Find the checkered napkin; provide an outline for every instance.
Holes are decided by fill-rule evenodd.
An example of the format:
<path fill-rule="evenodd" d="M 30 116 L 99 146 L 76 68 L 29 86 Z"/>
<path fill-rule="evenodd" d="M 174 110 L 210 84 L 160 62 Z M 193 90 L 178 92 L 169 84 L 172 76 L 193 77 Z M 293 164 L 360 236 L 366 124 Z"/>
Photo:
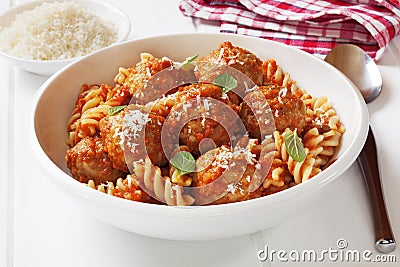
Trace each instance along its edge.
<path fill-rule="evenodd" d="M 352 43 L 361 47 L 372 57 L 377 61 L 382 55 L 383 51 L 393 37 L 400 33 L 400 0 L 323 0 L 319 1 L 311 0 L 181 0 L 179 7 L 183 14 L 208 20 L 221 21 L 220 32 L 234 33 L 260 37 L 284 43 L 301 49 L 314 54 L 325 55 L 336 45 L 344 43 Z"/>

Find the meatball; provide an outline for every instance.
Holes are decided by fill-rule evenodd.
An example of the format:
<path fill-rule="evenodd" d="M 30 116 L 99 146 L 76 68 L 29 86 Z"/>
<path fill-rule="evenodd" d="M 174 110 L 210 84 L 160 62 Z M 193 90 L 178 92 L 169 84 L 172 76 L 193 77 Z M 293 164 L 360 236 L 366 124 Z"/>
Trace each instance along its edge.
<path fill-rule="evenodd" d="M 196 164 L 196 168 L 197 172 L 193 174 L 193 186 L 200 187 L 196 201 L 204 202 L 206 204 L 220 204 L 241 201 L 260 196 L 260 191 L 250 192 L 250 188 L 256 168 L 256 153 L 252 148 L 254 143 L 249 143 L 250 145 L 245 153 L 239 155 L 231 148 L 226 146 L 222 146 L 209 151 L 197 159 Z"/>
<path fill-rule="evenodd" d="M 201 187 L 198 193 L 200 195 L 195 199 L 199 202 L 203 197 L 205 200 L 201 202 L 211 202 L 219 198 L 224 195 L 227 190 L 228 184 L 234 181 L 228 181 L 229 177 L 225 176 L 223 177 L 227 179 L 219 179 L 224 172 L 229 168 L 233 155 L 230 147 L 226 146 L 221 146 L 221 147 L 213 149 L 207 152 L 201 156 L 196 160 L 196 168 L 197 172 L 193 176 L 192 186 L 197 187 Z"/>
<path fill-rule="evenodd" d="M 135 66 L 128 69 L 120 68 L 119 72 L 114 79 L 117 84 L 124 85 L 130 88 L 130 94 L 135 95 L 139 90 L 141 91 L 143 87 L 148 81 L 152 76 L 164 69 L 171 67 L 174 63 L 169 59 L 164 57 L 160 59 L 156 58 L 152 55 L 147 53 L 141 53 L 141 61 L 136 64 Z"/>
<path fill-rule="evenodd" d="M 130 88 L 128 86 L 122 85 L 117 84 L 113 89 L 109 90 L 109 91 L 107 95 L 107 99 L 106 104 L 107 104 L 111 106 L 120 106 L 129 104 L 130 100 L 131 100 L 132 96 L 130 92 Z"/>
<path fill-rule="evenodd" d="M 264 124 L 260 125 L 258 120 L 249 106 L 250 104 L 255 108 L 254 113 L 258 110 L 268 111 L 267 106 L 263 107 L 259 107 L 253 103 L 260 102 L 259 94 L 251 93 L 246 96 L 246 100 L 241 104 L 240 116 L 245 126 L 251 137 L 260 139 L 261 137 L 260 127 L 262 127 L 263 134 L 264 133 L 272 134 L 274 126 L 278 131 L 282 132 L 287 128 L 293 130 L 297 127 L 297 132 L 301 133 L 306 125 L 306 118 L 307 118 L 305 105 L 298 94 L 292 93 L 287 89 L 283 87 L 272 85 L 268 86 L 261 86 L 257 92 L 261 92 L 271 110 L 269 116 L 275 120 L 275 126 L 268 120 L 260 121 Z"/>
<path fill-rule="evenodd" d="M 227 189 L 231 191 L 229 191 L 223 196 L 217 200 L 211 203 L 215 205 L 219 204 L 223 204 L 236 202 L 248 200 L 254 198 L 260 197 L 261 195 L 260 190 L 257 190 L 253 192 L 250 192 L 249 189 L 255 170 L 255 169 L 254 165 L 248 165 L 240 180 L 231 188 Z"/>
<path fill-rule="evenodd" d="M 145 140 L 146 150 L 149 157 L 153 164 L 160 166 L 158 167 L 167 165 L 168 161 L 165 155 L 163 150 L 163 146 L 161 140 L 161 135 L 163 124 L 165 120 L 164 117 L 152 114 L 149 114 L 149 120 L 145 128 Z"/>
<path fill-rule="evenodd" d="M 67 151 L 66 158 L 67 166 L 70 170 L 73 177 L 78 181 L 86 183 L 90 180 L 93 180 L 97 184 L 108 182 L 115 182 L 120 177 L 124 177 L 126 174 L 122 171 L 114 169 L 111 161 L 107 153 L 104 149 L 104 144 L 103 139 L 97 136 L 95 137 L 86 137 L 79 142 L 72 148 Z"/>
<path fill-rule="evenodd" d="M 129 172 L 128 168 L 126 164 L 125 157 L 123 149 L 123 137 L 118 133 L 122 133 L 123 124 L 123 120 L 125 112 L 123 111 L 115 115 L 109 115 L 103 118 L 99 123 L 100 133 L 104 141 L 105 145 L 105 149 L 108 153 L 111 160 L 114 168 L 121 170 L 125 172 Z"/>
<path fill-rule="evenodd" d="M 141 113 L 140 109 L 136 110 L 131 105 L 123 111 L 117 114 L 104 117 L 99 123 L 100 133 L 105 142 L 105 149 L 108 153 L 113 164 L 114 168 L 127 172 L 128 170 L 124 150 L 124 146 L 126 145 L 131 147 L 131 152 L 134 152 L 135 148 L 134 140 L 130 140 L 131 137 L 135 138 L 138 135 L 143 134 L 143 128 L 144 130 L 144 141 L 147 153 L 153 164 L 160 166 L 166 165 L 167 160 L 163 152 L 161 141 L 161 132 L 163 123 L 165 119 L 159 115 Z M 135 127 L 140 128 L 140 131 L 133 133 L 131 129 Z M 140 118 L 134 118 L 135 113 L 140 114 Z M 128 142 L 124 144 L 127 140 Z"/>
<path fill-rule="evenodd" d="M 239 119 L 239 106 L 231 102 L 222 92 L 220 87 L 212 84 L 201 83 L 181 87 L 178 92 L 174 94 L 175 103 L 169 116 L 168 129 L 171 133 L 179 131 L 179 139 L 180 145 L 184 145 L 188 146 L 190 152 L 196 155 L 201 155 L 199 146 L 202 141 L 206 139 L 212 140 L 214 144 L 211 148 L 223 145 L 230 145 L 230 134 L 232 135 L 238 131 L 237 123 Z"/>
<path fill-rule="evenodd" d="M 230 140 L 229 135 L 225 129 L 216 121 L 209 119 L 196 119 L 188 122 L 184 127 L 180 133 L 179 137 L 180 143 L 185 145 L 189 147 L 189 151 L 195 155 L 199 155 L 203 152 L 208 150 L 211 148 L 218 147 L 224 144 L 230 145 Z M 208 145 L 205 147 L 206 142 L 202 142 L 203 140 L 207 140 Z"/>
<path fill-rule="evenodd" d="M 217 74 L 209 70 L 214 70 L 218 66 L 229 66 L 243 73 L 257 85 L 262 85 L 263 81 L 263 76 L 262 67 L 263 61 L 254 54 L 242 48 L 232 45 L 232 43 L 227 41 L 220 44 L 219 48 L 211 52 L 208 56 L 198 59 L 199 64 L 196 72 L 196 76 L 200 78 L 205 79 L 212 82 Z"/>
<path fill-rule="evenodd" d="M 206 83 L 195 83 L 190 85 L 184 86 L 179 88 L 179 91 L 175 94 L 175 98 L 177 103 L 185 103 L 186 101 L 200 97 L 207 97 L 219 100 L 222 102 L 235 108 L 231 102 L 224 96 L 220 87 L 212 84 Z"/>

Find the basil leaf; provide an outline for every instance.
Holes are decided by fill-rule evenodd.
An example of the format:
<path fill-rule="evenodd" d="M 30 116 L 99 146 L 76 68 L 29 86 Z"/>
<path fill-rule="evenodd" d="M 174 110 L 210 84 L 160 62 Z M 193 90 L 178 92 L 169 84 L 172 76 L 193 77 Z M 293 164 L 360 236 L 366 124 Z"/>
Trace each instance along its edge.
<path fill-rule="evenodd" d="M 184 60 L 180 65 L 179 68 L 183 69 L 187 68 L 190 64 L 191 66 L 191 63 L 197 59 L 199 55 L 194 55 L 196 56 L 189 57 Z"/>
<path fill-rule="evenodd" d="M 306 152 L 304 148 L 303 144 L 300 138 L 298 137 L 297 133 L 297 129 L 296 127 L 295 131 L 284 134 L 284 141 L 287 151 L 289 154 L 295 161 L 300 162 L 304 161 L 306 157 Z"/>
<path fill-rule="evenodd" d="M 171 165 L 178 171 L 179 175 L 182 175 L 193 172 L 195 169 L 195 160 L 191 153 L 186 151 L 178 151 L 180 152 L 176 153 L 170 161 Z"/>
<path fill-rule="evenodd" d="M 238 81 L 232 76 L 230 74 L 224 73 L 225 74 L 221 74 L 215 77 L 214 82 L 214 84 L 222 88 L 222 92 L 224 94 L 237 87 L 238 85 Z"/>
<path fill-rule="evenodd" d="M 126 106 L 127 105 L 122 105 L 124 106 L 118 106 L 110 107 L 108 110 L 108 115 L 113 115 L 123 110 Z"/>

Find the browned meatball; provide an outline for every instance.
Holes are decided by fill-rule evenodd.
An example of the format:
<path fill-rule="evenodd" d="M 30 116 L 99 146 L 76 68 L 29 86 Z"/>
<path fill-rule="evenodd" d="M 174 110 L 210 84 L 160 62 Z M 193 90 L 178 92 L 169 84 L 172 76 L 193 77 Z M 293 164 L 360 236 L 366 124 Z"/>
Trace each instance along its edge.
<path fill-rule="evenodd" d="M 227 185 L 232 182 L 225 179 L 219 179 L 224 172 L 229 168 L 233 155 L 230 147 L 226 146 L 222 146 L 207 152 L 201 156 L 196 160 L 196 168 L 197 172 L 194 174 L 193 179 L 192 186 L 197 187 L 203 187 L 199 191 L 199 197 L 204 198 L 208 198 L 212 201 L 219 197 L 217 196 L 223 195 L 227 190 Z M 212 182 L 214 184 L 212 186 L 204 187 Z"/>
<path fill-rule="evenodd" d="M 127 113 L 127 109 L 121 112 L 117 114 L 107 116 L 101 120 L 99 124 L 101 136 L 102 136 L 105 142 L 105 149 L 108 153 L 113 164 L 114 168 L 127 172 L 128 172 L 124 150 L 124 143 L 127 139 L 122 135 L 127 134 L 133 134 L 130 132 L 126 132 L 130 124 L 137 124 L 144 123 L 146 127 L 143 127 L 145 135 L 144 140 L 147 153 L 153 164 L 159 166 L 163 166 L 168 162 L 163 152 L 161 141 L 161 132 L 163 123 L 165 119 L 163 117 L 152 114 L 141 114 L 144 116 L 145 120 L 141 122 L 139 121 L 133 121 L 125 117 Z M 139 134 L 143 134 L 143 131 L 136 133 Z M 130 108 L 128 112 L 133 112 Z M 128 120 L 128 124 L 124 125 Z"/>
<path fill-rule="evenodd" d="M 120 106 L 129 104 L 130 100 L 131 100 L 132 96 L 130 92 L 130 88 L 128 86 L 122 85 L 117 84 L 114 88 L 108 91 L 107 99 L 106 103 L 111 106 Z"/>
<path fill-rule="evenodd" d="M 269 106 L 271 110 L 270 116 L 275 120 L 275 128 L 279 131 L 283 131 L 287 128 L 293 130 L 297 128 L 298 133 L 301 133 L 306 124 L 306 111 L 305 106 L 299 95 L 292 93 L 287 89 L 279 86 L 272 85 L 268 86 L 264 86 L 258 87 Z M 260 101 L 258 95 L 250 93 L 246 97 L 246 101 L 242 103 L 240 114 L 242 120 L 251 137 L 260 139 L 260 125 L 254 114 L 248 105 L 253 105 L 258 101 Z M 260 121 L 263 123 L 262 127 L 268 131 L 273 131 L 272 122 L 268 121 Z M 268 132 L 268 134 L 272 134 L 272 132 Z M 265 111 L 266 107 L 262 110 Z M 257 110 L 253 111 L 257 113 Z M 264 129 L 262 133 L 265 133 Z M 263 125 L 268 124 L 270 125 Z"/>
<path fill-rule="evenodd" d="M 121 170 L 125 172 L 129 172 L 128 168 L 126 165 L 125 157 L 123 149 L 123 137 L 121 136 L 122 132 L 123 124 L 123 120 L 125 112 L 123 111 L 115 115 L 109 116 L 104 117 L 99 123 L 100 133 L 104 141 L 105 145 L 105 149 L 108 153 L 111 160 L 114 168 Z"/>
<path fill-rule="evenodd" d="M 169 59 L 164 57 L 164 58 L 159 59 L 150 54 L 144 53 L 141 56 L 141 61 L 134 66 L 128 69 L 121 69 L 117 75 L 114 80 L 119 84 L 124 85 L 130 88 L 130 94 L 135 95 L 138 91 L 142 91 L 143 87 L 149 80 L 152 76 L 164 69 L 171 67 L 174 63 Z"/>
<path fill-rule="evenodd" d="M 168 162 L 168 161 L 164 153 L 162 144 L 161 139 L 161 135 L 163 124 L 165 120 L 162 116 L 158 116 L 153 114 L 149 114 L 149 121 L 146 125 L 145 130 L 145 140 L 146 150 L 149 157 L 153 164 L 160 166 L 165 166 Z"/>
<path fill-rule="evenodd" d="M 175 99 L 177 103 L 183 103 L 191 99 L 194 99 L 198 97 L 207 97 L 220 100 L 222 102 L 229 105 L 232 105 L 229 100 L 225 97 L 223 95 L 221 88 L 215 85 L 207 83 L 196 83 L 189 85 L 180 87 L 178 92 L 175 95 Z M 232 108 L 234 108 L 233 105 Z"/>
<path fill-rule="evenodd" d="M 210 70 L 215 70 L 215 66 L 229 66 L 243 73 L 257 85 L 261 85 L 263 81 L 263 77 L 262 66 L 263 62 L 254 54 L 245 49 L 235 46 L 233 46 L 231 42 L 226 41 L 226 42 L 221 43 L 218 49 L 211 52 L 205 57 L 198 59 L 198 68 L 196 72 L 196 76 L 207 79 L 209 81 L 213 81 L 217 73 L 210 72 Z"/>
<path fill-rule="evenodd" d="M 237 122 L 239 118 L 238 114 L 239 106 L 232 103 L 222 92 L 221 88 L 212 84 L 201 83 L 181 87 L 178 92 L 174 94 L 175 104 L 170 115 L 171 122 L 168 124 L 170 133 L 180 129 L 179 136 L 180 144 L 188 146 L 190 152 L 196 155 L 200 155 L 199 145 L 202 140 L 207 139 L 211 139 L 217 148 L 222 145 L 230 145 L 230 137 L 228 133 L 233 133 L 237 132 Z"/>
<path fill-rule="evenodd" d="M 257 190 L 254 192 L 250 192 L 249 189 L 255 170 L 255 169 L 254 165 L 248 165 L 240 180 L 232 187 L 229 192 L 219 199 L 211 203 L 212 204 L 216 205 L 217 204 L 223 204 L 237 202 L 246 200 L 259 197 L 261 196 L 260 191 L 261 190 Z"/>
<path fill-rule="evenodd" d="M 216 121 L 209 119 L 196 119 L 188 122 L 184 127 L 180 133 L 180 143 L 185 145 L 189 147 L 189 151 L 195 155 L 200 155 L 201 151 L 208 150 L 205 146 L 204 148 L 205 143 L 202 143 L 202 141 L 208 138 L 213 142 L 208 144 L 208 148 L 212 148 L 220 146 L 224 144 L 230 145 L 230 139 L 228 134 L 226 130 Z"/>
<path fill-rule="evenodd" d="M 114 169 L 112 165 L 113 165 L 107 153 L 104 149 L 104 143 L 101 137 L 86 137 L 79 142 L 72 148 L 68 150 L 66 156 L 67 166 L 71 171 L 72 176 L 78 181 L 86 183 L 90 180 L 94 180 L 96 184 L 104 183 L 109 181 L 114 182 L 120 177 L 124 177 L 126 174 L 122 171 Z"/>
<path fill-rule="evenodd" d="M 199 189 L 199 199 L 213 201 L 209 204 L 220 204 L 241 201 L 260 196 L 260 191 L 250 192 L 250 185 L 252 182 L 255 169 L 257 153 L 251 148 L 243 154 L 239 155 L 231 148 L 226 146 L 221 146 L 221 147 L 211 150 L 198 158 L 196 162 L 196 168 L 198 171 L 193 176 L 193 182 L 192 186 L 203 187 Z"/>

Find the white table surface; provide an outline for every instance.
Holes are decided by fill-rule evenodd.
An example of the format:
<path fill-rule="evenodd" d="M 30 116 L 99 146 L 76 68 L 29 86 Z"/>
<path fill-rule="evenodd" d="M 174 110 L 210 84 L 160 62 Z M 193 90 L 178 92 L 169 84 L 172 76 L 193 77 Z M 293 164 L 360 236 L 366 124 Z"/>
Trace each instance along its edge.
<path fill-rule="evenodd" d="M 1 91 L 3 102 L 0 119 L 0 218 L 0 266 L 160 266 L 282 266 L 282 261 L 260 262 L 257 258 L 257 251 L 267 245 L 269 249 L 292 251 L 335 249 L 338 238 L 347 239 L 349 249 L 370 250 L 374 253 L 372 257 L 379 254 L 373 248 L 374 238 L 371 214 L 364 184 L 357 165 L 353 165 L 334 186 L 333 190 L 311 209 L 292 217 L 281 224 L 262 232 L 230 239 L 207 242 L 182 242 L 162 240 L 132 234 L 105 224 L 86 214 L 78 207 L 70 202 L 64 193 L 47 180 L 44 172 L 33 157 L 28 136 L 33 96 L 47 78 L 14 68 L 1 59 L 0 64 Z M 383 92 L 379 99 L 368 105 L 372 127 L 377 141 L 380 165 L 386 202 L 395 235 L 400 241 L 400 177 L 398 173 L 400 145 L 400 125 L 399 121 L 400 105 L 400 37 L 393 40 L 378 64 L 384 80 Z M 147 0 L 143 1 L 107 0 L 125 11 L 131 17 L 133 28 L 129 39 L 169 33 L 218 31 L 218 27 L 182 16 L 177 7 L 178 0 Z M 26 1 L 0 0 L 0 14 L 12 6 Z M 397 266 L 400 261 L 400 251 L 398 247 L 393 254 L 398 259 L 396 264 L 369 263 L 369 266 Z M 343 265 L 348 266 L 361 265 L 353 262 L 334 262 L 327 260 L 319 265 Z M 307 265 L 311 263 L 298 263 L 288 262 L 289 266 Z"/>

